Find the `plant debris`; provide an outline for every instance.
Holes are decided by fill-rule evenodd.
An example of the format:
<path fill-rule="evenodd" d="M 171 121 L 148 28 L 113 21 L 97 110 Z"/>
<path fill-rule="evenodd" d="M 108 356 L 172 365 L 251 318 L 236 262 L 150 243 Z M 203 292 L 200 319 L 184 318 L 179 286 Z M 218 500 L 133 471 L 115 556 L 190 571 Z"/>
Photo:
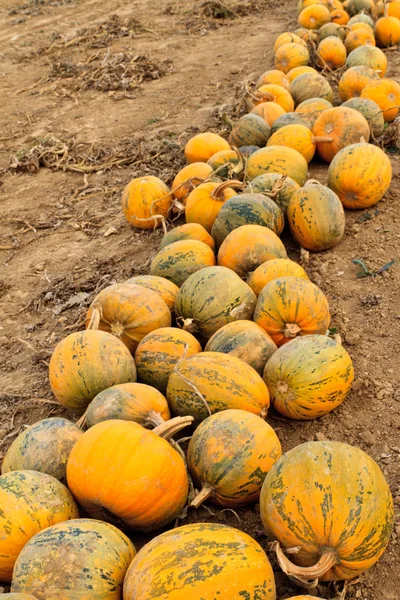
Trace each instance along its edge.
<path fill-rule="evenodd" d="M 26 3 L 21 5 L 17 5 L 9 9 L 8 14 L 10 16 L 21 14 L 23 15 L 36 16 L 44 14 L 43 7 L 47 6 L 52 7 L 56 7 L 61 6 L 67 4 L 75 4 L 76 0 L 30 0 Z"/>
<path fill-rule="evenodd" d="M 361 270 L 357 274 L 357 278 L 371 277 L 375 277 L 380 274 L 389 269 L 396 261 L 396 259 L 390 261 L 375 271 L 370 271 L 368 267 L 367 267 L 362 259 L 353 259 L 352 262 L 360 266 Z"/>
<path fill-rule="evenodd" d="M 243 0 L 239 2 L 233 2 L 228 5 L 220 0 L 205 0 L 191 12 L 190 18 L 186 20 L 185 24 L 189 33 L 199 33 L 203 36 L 209 30 L 217 29 L 228 21 L 244 16 L 258 12 L 267 7 L 269 0 Z"/>
<path fill-rule="evenodd" d="M 400 151 L 400 117 L 398 117 L 389 123 L 380 139 L 378 140 L 381 144 L 381 146 L 385 148 L 389 151 L 393 153 Z"/>

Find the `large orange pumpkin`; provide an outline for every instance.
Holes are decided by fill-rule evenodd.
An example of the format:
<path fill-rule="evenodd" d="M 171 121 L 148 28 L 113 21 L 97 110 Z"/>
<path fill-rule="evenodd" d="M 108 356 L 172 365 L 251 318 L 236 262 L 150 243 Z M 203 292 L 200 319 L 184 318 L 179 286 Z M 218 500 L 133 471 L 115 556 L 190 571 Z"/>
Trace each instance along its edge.
<path fill-rule="evenodd" d="M 218 255 L 218 264 L 233 270 L 242 278 L 246 276 L 250 271 L 254 271 L 260 264 L 272 258 L 286 258 L 287 254 L 284 245 L 275 233 L 271 230 L 265 227 L 258 225 L 244 225 L 234 230 L 226 237 L 219 250 Z"/>
<path fill-rule="evenodd" d="M 281 210 L 283 214 L 286 214 L 286 209 L 291 196 L 296 190 L 300 188 L 299 184 L 289 177 L 276 173 L 266 173 L 255 178 L 250 182 L 244 192 L 256 193 L 260 193 L 265 195 L 272 199 L 278 206 Z"/>
<path fill-rule="evenodd" d="M 382 111 L 385 122 L 393 121 L 397 116 L 399 112 L 400 100 L 400 85 L 394 79 L 382 79 L 378 81 L 370 81 L 364 88 L 361 93 L 361 98 L 365 98 L 375 101 Z"/>
<path fill-rule="evenodd" d="M 313 98 L 321 98 L 330 102 L 333 102 L 333 92 L 328 80 L 323 77 L 322 75 L 313 73 L 305 73 L 292 80 L 290 87 L 290 93 L 296 105 L 297 106 L 306 100 Z"/>
<path fill-rule="evenodd" d="M 372 68 L 365 66 L 355 66 L 346 70 L 341 77 L 338 85 L 338 89 L 340 97 L 343 102 L 355 97 L 359 97 L 367 84 L 372 80 L 379 80 L 380 78 L 378 74 Z"/>
<path fill-rule="evenodd" d="M 136 381 L 136 367 L 131 354 L 125 344 L 116 337 L 106 331 L 90 330 L 73 333 L 59 342 L 52 355 L 49 368 L 49 374 L 51 389 L 58 402 L 77 414 L 82 414 L 87 406 L 96 395 L 105 389 L 116 384 Z"/>
<path fill-rule="evenodd" d="M 280 34 L 275 41 L 273 49 L 275 54 L 281 46 L 286 44 L 291 43 L 299 44 L 306 47 L 306 42 L 299 36 L 295 33 L 289 32 L 285 32 Z M 279 80 L 276 81 L 265 82 L 268 83 L 278 83 L 280 86 L 283 83 L 279 83 Z M 279 72 L 283 75 L 281 71 L 277 71 Z"/>
<path fill-rule="evenodd" d="M 172 192 L 174 197 L 180 201 L 185 202 L 186 198 L 189 194 L 197 185 L 201 184 L 204 180 L 210 178 L 213 174 L 213 168 L 205 162 L 194 162 L 194 163 L 187 165 L 181 169 L 175 177 L 172 186 Z"/>
<path fill-rule="evenodd" d="M 286 276 L 272 280 L 263 288 L 259 296 L 254 315 L 254 321 L 264 329 L 272 338 L 278 347 L 298 336 L 314 334 L 325 334 L 329 326 L 330 320 L 329 307 L 326 297 L 316 285 L 303 278 Z"/>
<path fill-rule="evenodd" d="M 289 177 L 300 185 L 304 185 L 307 178 L 308 168 L 308 164 L 304 157 L 298 152 L 291 148 L 280 146 L 269 146 L 253 153 L 249 158 L 247 162 L 247 179 L 251 181 L 258 176 L 267 173 L 275 173 Z"/>
<path fill-rule="evenodd" d="M 286 89 L 279 85 L 271 84 L 265 84 L 258 89 L 254 96 L 254 103 L 257 104 L 267 101 L 271 101 L 276 103 L 280 105 L 286 112 L 291 112 L 294 108 L 293 100 L 290 94 Z"/>
<path fill-rule="evenodd" d="M 165 302 L 158 293 L 142 286 L 129 283 L 111 285 L 101 291 L 92 302 L 86 317 L 86 326 L 93 325 L 93 328 L 111 333 L 119 339 L 133 352 L 143 337 L 152 331 L 161 327 L 167 327 L 171 325 L 171 313 Z"/>
<path fill-rule="evenodd" d="M 172 205 L 173 199 L 169 189 L 159 178 L 152 176 L 147 176 L 133 179 L 126 187 L 123 193 L 122 200 L 122 207 L 126 220 L 132 225 L 140 229 L 148 229 L 155 228 L 161 224 L 168 215 Z"/>
<path fill-rule="evenodd" d="M 277 541 L 276 548 L 279 564 L 288 575 L 302 583 L 348 579 L 355 577 L 375 564 L 386 548 L 392 532 L 393 520 L 393 503 L 389 487 L 380 468 L 368 455 L 358 448 L 339 442 L 325 441 L 304 443 L 287 452 L 271 469 L 263 484 L 260 501 L 260 510 L 263 523 L 269 537 Z M 290 559 L 283 554 L 282 549 L 297 549 L 296 553 L 290 553 Z"/>
<path fill-rule="evenodd" d="M 175 242 L 188 239 L 197 240 L 207 244 L 213 251 L 215 247 L 215 243 L 213 239 L 203 226 L 198 223 L 186 223 L 172 229 L 165 234 L 160 244 L 160 248 L 163 248 L 168 245 Z M 141 280 L 145 280 L 146 277 L 151 279 L 151 276 L 139 276 L 128 281 L 135 284 L 137 279 Z M 169 281 L 165 279 L 163 280 L 178 291 L 179 288 Z M 171 310 L 171 306 L 167 303 L 167 304 Z M 154 277 L 154 279 L 160 279 L 155 277 Z M 175 302 L 175 297 L 173 303 Z"/>
<path fill-rule="evenodd" d="M 191 274 L 207 266 L 211 266 L 215 265 L 215 257 L 211 248 L 206 244 L 200 241 L 186 239 L 170 244 L 162 249 L 156 254 L 151 263 L 150 270 L 151 274 L 163 277 L 171 281 L 180 287 Z"/>
<path fill-rule="evenodd" d="M 322 68 L 327 67 L 334 70 L 339 68 L 345 65 L 347 54 L 345 46 L 339 37 L 329 36 L 320 41 L 317 52 L 319 64 Z"/>
<path fill-rule="evenodd" d="M 288 78 L 281 70 L 275 69 L 271 69 L 263 73 L 259 78 L 256 83 L 256 87 L 257 89 L 264 85 L 268 84 L 272 84 L 279 85 L 283 87 L 288 90 L 289 88 L 289 82 Z M 293 34 L 281 34 L 284 36 L 291 36 L 298 37 Z M 296 43 L 302 43 L 304 46 L 304 42 L 301 41 Z M 294 40 L 288 39 L 289 43 Z"/>
<path fill-rule="evenodd" d="M 263 102 L 255 106 L 250 112 L 251 114 L 255 114 L 261 117 L 271 126 L 277 118 L 285 113 L 285 109 L 277 103 L 270 101 L 266 101 L 268 102 Z"/>
<path fill-rule="evenodd" d="M 238 507 L 257 501 L 266 475 L 281 454 L 281 446 L 274 429 L 258 416 L 247 411 L 231 409 L 223 411 L 209 417 L 199 425 L 190 440 L 187 454 L 188 468 L 196 484 L 202 488 L 191 503 L 197 509 L 207 498 L 218 505 L 229 507 Z"/>
<path fill-rule="evenodd" d="M 271 259 L 261 264 L 254 272 L 250 273 L 247 279 L 248 284 L 258 297 L 265 285 L 271 281 L 280 277 L 290 276 L 309 279 L 307 274 L 301 265 L 289 259 L 280 258 L 282 259 Z"/>
<path fill-rule="evenodd" d="M 263 376 L 271 395 L 271 403 L 278 412 L 289 418 L 304 420 L 313 419 L 324 415 L 333 410 L 343 402 L 351 388 L 354 377 L 354 371 L 351 358 L 341 345 L 325 335 L 308 335 L 293 340 L 278 349 L 266 364 Z"/>
<path fill-rule="evenodd" d="M 131 278 L 124 282 L 126 284 L 132 284 L 147 288 L 155 292 L 164 300 L 170 311 L 173 311 L 176 297 L 179 289 L 174 283 L 165 278 L 151 275 L 139 275 Z M 183 237 L 178 239 L 196 239 L 198 238 L 188 236 L 188 238 Z M 209 241 L 210 248 L 214 248 Z M 160 247 L 164 247 L 162 243 Z M 166 238 L 164 237 L 162 241 Z M 200 240 L 205 242 L 205 240 Z"/>
<path fill-rule="evenodd" d="M 225 201 L 236 194 L 235 190 L 230 187 L 241 182 L 232 182 L 228 181 L 223 183 L 208 182 L 197 186 L 188 196 L 185 209 L 185 216 L 187 223 L 199 223 L 205 228 L 207 232 L 210 232 L 213 224 L 217 216 L 220 209 Z"/>
<path fill-rule="evenodd" d="M 217 134 L 210 132 L 206 132 L 195 135 L 188 141 L 185 147 L 185 156 L 188 163 L 202 162 L 206 162 L 217 152 L 223 150 L 231 150 L 229 143 L 223 138 Z"/>
<path fill-rule="evenodd" d="M 318 153 L 326 162 L 331 162 L 335 155 L 343 148 L 349 145 L 362 141 L 368 142 L 370 137 L 370 129 L 368 123 L 363 115 L 357 111 L 346 107 L 334 107 L 323 112 L 316 120 L 313 127 L 313 132 L 316 137 L 331 138 L 330 141 L 317 141 L 317 147 Z"/>
<path fill-rule="evenodd" d="M 376 45 L 374 34 L 364 29 L 357 29 L 350 32 L 346 38 L 345 43 L 344 42 L 347 53 L 350 53 L 357 48 L 363 46 L 367 45 L 374 46 Z"/>
<path fill-rule="evenodd" d="M 308 125 L 311 130 L 316 120 L 323 112 L 329 108 L 334 108 L 330 101 L 320 98 L 310 98 L 300 103 L 295 110 Z"/>
<path fill-rule="evenodd" d="M 187 331 L 171 327 L 169 328 L 162 328 L 151 333 L 144 338 L 137 348 L 135 355 L 135 359 L 140 382 L 147 384 L 164 393 L 167 388 L 168 380 L 176 364 L 184 358 L 188 358 L 202 351 L 201 345 L 193 335 Z"/>
<path fill-rule="evenodd" d="M 392 175 L 392 169 L 390 159 L 379 147 L 369 144 L 361 143 L 349 146 L 340 151 L 333 160 L 328 171 L 328 185 L 339 197 L 345 208 L 354 209 L 366 208 L 375 204 L 382 198 L 390 186 Z"/>
<path fill-rule="evenodd" d="M 79 516 L 76 504 L 71 494 L 65 486 L 54 478 L 46 474 L 27 470 L 25 471 L 14 471 L 0 476 L 0 581 L 5 582 L 11 581 L 14 565 L 21 551 L 27 542 L 37 533 L 51 525 L 71 519 L 75 519 Z"/>
<path fill-rule="evenodd" d="M 288 43 L 279 47 L 275 54 L 275 67 L 287 74 L 291 70 L 296 67 L 307 65 L 310 59 L 309 53 L 305 44 L 302 40 L 301 43 Z"/>
<path fill-rule="evenodd" d="M 294 124 L 292 125 L 288 125 L 281 128 L 273 134 L 268 142 L 267 146 L 283 146 L 292 148 L 300 153 L 308 163 L 313 159 L 315 152 L 317 142 L 324 139 L 314 137 L 312 132 L 307 126 Z"/>
<path fill-rule="evenodd" d="M 375 71 L 382 77 L 385 75 L 387 68 L 387 59 L 382 50 L 371 45 L 365 45 L 357 48 L 348 55 L 346 62 L 346 67 L 349 68 L 355 66 L 364 66 L 372 68 Z"/>
<path fill-rule="evenodd" d="M 127 572 L 124 583 L 124 600 L 148 600 L 152 598 L 159 600 L 179 600 L 186 598 L 193 600 L 204 600 L 244 598 L 266 600 L 275 600 L 276 596 L 273 571 L 266 555 L 257 542 L 246 534 L 238 530 L 224 525 L 212 523 L 196 523 L 173 529 L 153 539 L 141 550 L 132 562 Z"/>
<path fill-rule="evenodd" d="M 400 0 L 391 0 L 390 2 L 386 3 L 387 6 L 388 16 L 397 17 L 395 18 L 400 19 Z"/>
<path fill-rule="evenodd" d="M 318 29 L 323 25 L 331 21 L 331 17 L 329 9 L 325 6 L 319 4 L 315 4 L 307 7 L 303 9 L 298 18 L 298 22 L 300 26 L 305 28 L 314 30 Z"/>
<path fill-rule="evenodd" d="M 331 12 L 331 18 L 332 22 L 341 25 L 346 25 L 348 22 L 350 18 L 348 14 L 345 10 L 341 9 L 338 9 Z"/>
<path fill-rule="evenodd" d="M 34 536 L 23 549 L 16 562 L 11 588 L 13 592 L 32 592 L 38 600 L 70 600 L 96 598 L 96 600 L 120 600 L 124 575 L 135 554 L 135 549 L 129 538 L 113 525 L 90 519 L 78 519 L 52 526 Z"/>

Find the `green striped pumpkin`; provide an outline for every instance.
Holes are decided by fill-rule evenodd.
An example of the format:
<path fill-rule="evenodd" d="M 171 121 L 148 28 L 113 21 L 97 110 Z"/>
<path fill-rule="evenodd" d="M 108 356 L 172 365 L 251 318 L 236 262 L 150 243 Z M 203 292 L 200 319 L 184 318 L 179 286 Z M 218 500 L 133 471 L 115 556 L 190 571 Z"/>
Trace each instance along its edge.
<path fill-rule="evenodd" d="M 266 145 L 270 135 L 270 127 L 266 121 L 260 116 L 253 114 L 247 114 L 240 118 L 238 122 L 234 124 L 229 137 L 229 142 L 233 147 L 248 146 L 255 146 L 262 147 Z"/>
<path fill-rule="evenodd" d="M 159 250 L 151 262 L 150 273 L 168 279 L 180 287 L 189 276 L 195 272 L 205 267 L 215 265 L 215 257 L 211 248 L 206 243 L 191 239 L 187 239 L 170 244 Z"/>
<path fill-rule="evenodd" d="M 265 173 L 277 173 L 290 177 L 300 185 L 304 185 L 307 178 L 308 168 L 308 164 L 304 157 L 297 151 L 291 148 L 282 146 L 269 146 L 259 150 L 250 156 L 247 162 L 247 176 L 250 181 L 256 177 Z"/>
<path fill-rule="evenodd" d="M 300 188 L 299 184 L 289 177 L 276 173 L 266 173 L 257 177 L 250 182 L 245 190 L 245 192 L 265 194 L 270 196 L 280 209 L 285 216 L 287 207 L 287 206 L 293 193 Z"/>
<path fill-rule="evenodd" d="M 356 97 L 348 100 L 341 105 L 344 107 L 348 107 L 358 111 L 364 116 L 370 126 L 371 134 L 376 137 L 378 137 L 383 134 L 385 122 L 381 108 L 372 100 L 365 98 Z"/>

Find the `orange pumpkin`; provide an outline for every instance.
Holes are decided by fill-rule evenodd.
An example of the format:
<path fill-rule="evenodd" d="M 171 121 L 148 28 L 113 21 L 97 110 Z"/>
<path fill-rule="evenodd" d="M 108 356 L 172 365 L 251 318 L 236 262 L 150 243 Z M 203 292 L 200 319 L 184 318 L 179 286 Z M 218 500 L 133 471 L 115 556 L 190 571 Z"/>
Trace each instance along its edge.
<path fill-rule="evenodd" d="M 174 310 L 176 296 L 179 290 L 178 286 L 163 277 L 158 277 L 155 275 L 137 275 L 126 280 L 125 283 L 130 284 L 139 285 L 155 292 L 164 300 L 170 311 Z M 161 243 L 162 245 L 166 236 L 164 236 Z M 176 231 L 178 227 L 169 232 Z M 212 248 L 211 244 L 208 245 Z M 205 240 L 200 240 L 205 242 Z"/>
<path fill-rule="evenodd" d="M 306 8 L 310 6 L 318 4 L 321 5 L 326 6 L 328 9 L 328 0 L 299 0 L 298 5 L 298 12 L 299 14 Z"/>
<path fill-rule="evenodd" d="M 292 69 L 287 73 L 287 77 L 289 80 L 289 82 L 291 82 L 297 77 L 305 73 L 317 73 L 317 72 L 313 67 L 307 66 L 300 66 Z"/>
<path fill-rule="evenodd" d="M 247 282 L 256 295 L 259 296 L 266 284 L 275 279 L 282 277 L 290 276 L 300 278 L 309 279 L 307 274 L 301 265 L 289 259 L 285 259 L 272 259 L 263 263 L 253 272 L 248 275 Z"/>
<path fill-rule="evenodd" d="M 329 326 L 330 318 L 328 303 L 326 298 L 320 289 L 314 284 L 303 278 L 286 276 L 275 279 L 269 282 L 262 290 L 258 300 L 253 320 L 264 329 L 272 338 L 278 347 L 298 336 L 314 334 L 325 334 Z"/>
<path fill-rule="evenodd" d="M 171 281 L 180 287 L 191 274 L 207 266 L 211 266 L 215 265 L 215 257 L 213 252 L 207 244 L 196 240 L 182 240 L 177 242 L 170 244 L 159 251 L 152 260 L 150 270 L 151 274 L 163 277 Z"/>
<path fill-rule="evenodd" d="M 185 147 L 185 156 L 188 163 L 202 162 L 206 162 L 217 152 L 223 150 L 231 150 L 229 143 L 223 138 L 217 134 L 210 132 L 206 132 L 195 135 L 188 141 Z"/>
<path fill-rule="evenodd" d="M 201 345 L 192 334 L 187 331 L 171 327 L 160 329 L 152 332 L 143 339 L 136 350 L 135 357 L 139 380 L 144 383 L 155 388 L 165 394 L 169 378 L 175 366 L 181 359 L 190 357 L 202 351 Z"/>
<path fill-rule="evenodd" d="M 350 31 L 344 43 L 347 53 L 350 53 L 357 48 L 361 46 L 368 45 L 375 46 L 376 44 L 374 35 L 368 31 L 364 29 L 357 29 L 359 30 Z"/>
<path fill-rule="evenodd" d="M 308 99 L 315 98 L 321 98 L 331 102 L 333 101 L 333 91 L 328 81 L 321 74 L 305 73 L 292 80 L 290 87 L 290 94 L 291 94 L 296 106 Z"/>
<path fill-rule="evenodd" d="M 321 138 L 315 138 L 310 129 L 303 125 L 288 125 L 281 128 L 273 134 L 268 142 L 267 146 L 283 146 L 292 148 L 299 152 L 305 159 L 309 163 L 314 156 L 317 142 Z"/>
<path fill-rule="evenodd" d="M 253 271 L 261 264 L 267 260 L 274 258 L 286 258 L 286 251 L 284 245 L 275 233 L 271 230 L 265 227 L 258 225 L 244 225 L 234 230 L 226 237 L 219 250 L 218 255 L 218 264 L 234 270 L 241 277 L 245 277 L 249 271 Z"/>
<path fill-rule="evenodd" d="M 213 251 L 215 247 L 215 243 L 213 239 L 203 226 L 197 223 L 187 223 L 172 229 L 165 234 L 160 244 L 160 248 L 163 248 L 172 243 L 183 240 L 198 240 L 208 245 Z M 161 279 L 154 276 L 138 276 L 127 280 L 131 283 L 137 283 L 143 280 L 152 279 L 156 280 Z M 165 279 L 163 281 L 172 286 L 176 292 L 173 297 L 172 306 L 164 299 L 171 311 L 172 310 L 175 302 L 176 294 L 179 288 L 169 281 Z M 139 285 L 143 285 L 141 282 Z"/>
<path fill-rule="evenodd" d="M 367 31 L 373 35 L 374 31 L 373 27 L 369 24 L 364 22 L 356 22 L 349 26 L 351 31 L 362 30 Z"/>
<path fill-rule="evenodd" d="M 356 143 L 363 139 L 368 142 L 370 135 L 370 129 L 368 123 L 362 114 L 350 108 L 344 107 L 334 107 L 323 112 L 314 123 L 313 132 L 316 137 L 320 137 L 331 138 L 331 141 L 317 141 L 317 149 L 319 154 L 326 162 L 331 162 L 334 156 L 343 148 L 351 144 Z"/>
<path fill-rule="evenodd" d="M 316 120 L 323 112 L 329 108 L 333 108 L 333 105 L 327 100 L 320 98 L 311 98 L 306 100 L 305 100 L 298 105 L 295 111 L 297 113 L 309 123 L 311 130 Z"/>
<path fill-rule="evenodd" d="M 213 174 L 213 170 L 211 166 L 204 162 L 194 162 L 191 164 L 187 165 L 181 169 L 175 177 L 172 186 L 172 192 L 174 197 L 182 202 L 185 202 L 186 198 L 192 190 L 206 179 L 210 178 Z"/>
<path fill-rule="evenodd" d="M 209 417 L 198 426 L 189 443 L 187 457 L 189 470 L 195 482 L 202 488 L 189 505 L 197 508 L 207 499 L 220 506 L 229 507 L 243 506 L 258 500 L 263 482 L 268 472 L 281 455 L 281 446 L 274 429 L 258 416 L 247 411 L 231 409 L 223 411 Z"/>
<path fill-rule="evenodd" d="M 359 143 L 346 147 L 337 154 L 330 165 L 328 171 L 328 185 L 339 197 L 345 208 L 354 209 L 367 208 L 377 203 L 384 195 L 390 186 L 392 175 L 392 169 L 390 159 L 379 147 L 365 143 Z"/>
<path fill-rule="evenodd" d="M 317 53 L 319 65 L 323 68 L 327 66 L 332 69 L 337 69 L 345 65 L 347 54 L 345 46 L 339 37 L 330 36 L 323 39 L 319 44 Z"/>
<path fill-rule="evenodd" d="M 298 22 L 300 26 L 305 28 L 314 30 L 318 29 L 323 25 L 331 21 L 331 17 L 329 9 L 325 6 L 319 4 L 315 4 L 307 7 L 303 9 L 298 18 Z"/>
<path fill-rule="evenodd" d="M 348 22 L 350 18 L 348 14 L 345 10 L 341 9 L 338 9 L 331 12 L 331 18 L 332 22 L 341 25 L 346 25 Z"/>
<path fill-rule="evenodd" d="M 346 63 L 347 68 L 355 66 L 365 66 L 371 68 L 378 73 L 381 78 L 385 75 L 387 68 L 387 59 L 382 50 L 371 45 L 365 45 L 357 48 L 350 53 L 347 58 Z"/>
<path fill-rule="evenodd" d="M 390 2 L 386 3 L 387 8 L 388 16 L 395 17 L 400 20 L 400 0 L 391 0 Z"/>
<path fill-rule="evenodd" d="M 378 465 L 360 449 L 340 442 L 325 441 L 304 443 L 284 454 L 268 473 L 263 485 L 260 500 L 261 517 L 268 536 L 277 541 L 275 548 L 280 566 L 293 579 L 304 585 L 313 582 L 352 579 L 375 564 L 384 551 L 391 536 L 393 521 L 393 503 L 389 487 Z M 290 554 L 290 559 L 284 555 L 281 546 L 286 549 L 297 547 L 298 552 Z"/>
<path fill-rule="evenodd" d="M 400 86 L 394 79 L 382 79 L 378 81 L 370 81 L 364 88 L 361 93 L 361 98 L 365 98 L 374 101 L 379 106 L 382 111 L 385 122 L 393 121 L 397 116 L 399 112 L 400 98 Z"/>
<path fill-rule="evenodd" d="M 285 109 L 277 103 L 270 101 L 272 102 L 263 102 L 254 107 L 250 112 L 257 115 L 261 117 L 271 126 L 279 116 L 285 114 Z"/>
<path fill-rule="evenodd" d="M 158 227 L 167 217 L 172 206 L 173 199 L 169 189 L 159 178 L 152 176 L 148 176 L 133 179 L 126 187 L 123 193 L 122 200 L 122 207 L 126 220 L 132 225 L 140 229 L 149 229 Z"/>
<path fill-rule="evenodd" d="M 275 67 L 285 73 L 287 73 L 294 68 L 308 64 L 310 57 L 308 50 L 304 42 L 301 39 L 301 43 L 288 43 L 279 47 L 275 54 Z"/>
<path fill-rule="evenodd" d="M 285 32 L 280 34 L 276 40 L 274 44 L 274 48 L 273 49 L 275 54 L 281 46 L 289 43 L 293 43 L 301 45 L 306 47 L 306 42 L 299 36 L 295 33 L 289 32 Z M 278 83 L 279 85 L 283 85 L 277 81 L 272 81 L 264 83 Z"/>
<path fill-rule="evenodd" d="M 82 414 L 87 406 L 96 395 L 105 389 L 116 384 L 136 381 L 136 367 L 131 354 L 125 344 L 113 335 L 104 331 L 90 330 L 73 333 L 59 342 L 52 355 L 49 368 L 49 374 L 51 389 L 58 402 L 77 414 Z"/>
<path fill-rule="evenodd" d="M 161 327 L 167 327 L 171 325 L 171 313 L 166 304 L 157 292 L 144 287 L 128 283 L 111 285 L 101 291 L 92 302 L 86 317 L 86 326 L 111 333 L 121 340 L 133 353 L 141 339 L 150 332 Z"/>
<path fill-rule="evenodd" d="M 289 177 L 276 173 L 266 173 L 257 177 L 250 182 L 244 192 L 257 193 L 261 193 L 272 199 L 278 206 L 281 210 L 283 215 L 286 213 L 286 209 L 289 202 L 290 198 L 294 191 L 300 188 L 299 184 Z"/>
<path fill-rule="evenodd" d="M 126 523 L 129 527 L 144 531 L 157 529 L 173 521 L 183 508 L 186 502 L 188 491 L 188 481 L 185 465 L 181 456 L 164 437 L 169 437 L 193 421 L 190 417 L 172 420 L 149 431 L 133 421 L 109 420 L 98 423 L 86 431 L 74 447 L 69 458 L 67 468 L 67 479 L 69 488 L 82 507 L 94 518 L 103 517 L 105 509 Z"/>
<path fill-rule="evenodd" d="M 257 89 L 264 85 L 268 84 L 272 84 L 279 85 L 283 87 L 288 90 L 290 83 L 287 76 L 280 70 L 272 69 L 265 72 L 260 76 L 256 83 L 256 87 Z M 284 36 L 289 35 L 287 36 L 298 38 L 293 34 L 281 34 Z M 304 44 L 300 38 L 297 39 L 301 41 L 296 43 Z M 290 39 L 289 41 L 294 41 Z"/>
<path fill-rule="evenodd" d="M 279 85 L 271 84 L 267 84 L 260 87 L 256 93 L 254 98 L 259 98 L 260 101 L 256 100 L 256 103 L 259 103 L 267 101 L 271 101 L 276 103 L 280 105 L 287 112 L 293 111 L 294 107 L 293 100 L 290 94 L 286 89 Z"/>
<path fill-rule="evenodd" d="M 237 194 L 231 186 L 243 185 L 239 182 L 235 181 L 229 181 L 222 183 L 210 182 L 198 185 L 188 196 L 185 209 L 185 216 L 187 223 L 200 223 L 209 234 L 220 209 L 225 201 Z"/>
<path fill-rule="evenodd" d="M 291 148 L 280 146 L 269 146 L 253 153 L 249 158 L 247 162 L 247 179 L 251 181 L 258 176 L 267 173 L 277 173 L 281 175 L 288 176 L 300 185 L 304 184 L 307 178 L 308 168 L 307 162 L 301 154 L 295 150 Z"/>
<path fill-rule="evenodd" d="M 379 80 L 380 78 L 378 74 L 372 69 L 366 66 L 355 66 L 346 70 L 343 74 L 338 85 L 338 89 L 340 97 L 343 102 L 352 98 L 360 96 L 362 91 L 371 80 Z"/>
<path fill-rule="evenodd" d="M 343 9 L 343 5 L 341 1 L 342 0 L 328 0 L 326 4 L 327 8 L 331 11 L 330 12 L 332 16 L 332 13 L 338 10 L 342 10 Z"/>

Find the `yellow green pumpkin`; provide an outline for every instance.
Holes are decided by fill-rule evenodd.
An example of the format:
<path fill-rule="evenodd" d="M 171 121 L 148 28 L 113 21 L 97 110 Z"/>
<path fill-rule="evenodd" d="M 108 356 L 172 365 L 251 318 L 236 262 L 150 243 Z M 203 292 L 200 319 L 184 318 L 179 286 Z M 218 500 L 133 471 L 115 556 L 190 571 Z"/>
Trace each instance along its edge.
<path fill-rule="evenodd" d="M 186 239 L 170 244 L 159 251 L 152 260 L 150 268 L 150 273 L 168 279 L 180 287 L 189 276 L 195 272 L 205 267 L 215 265 L 215 257 L 211 248 L 206 244 L 199 241 Z"/>
<path fill-rule="evenodd" d="M 248 284 L 258 297 L 265 285 L 271 281 L 280 277 L 290 276 L 300 278 L 309 279 L 307 274 L 301 265 L 287 258 L 281 258 L 277 259 L 270 259 L 263 263 L 254 271 L 250 273 L 247 278 L 247 282 Z"/>
<path fill-rule="evenodd" d="M 308 164 L 302 155 L 294 149 L 281 146 L 269 146 L 253 153 L 249 158 L 247 162 L 247 176 L 250 181 L 256 177 L 265 173 L 277 173 L 283 175 L 288 176 L 300 185 L 304 185 L 307 178 Z"/>
<path fill-rule="evenodd" d="M 256 193 L 260 193 L 265 195 L 272 199 L 278 206 L 285 216 L 287 207 L 287 206 L 291 197 L 296 190 L 300 189 L 300 185 L 288 176 L 285 176 L 278 173 L 266 173 L 257 177 L 250 182 L 244 192 Z"/>

